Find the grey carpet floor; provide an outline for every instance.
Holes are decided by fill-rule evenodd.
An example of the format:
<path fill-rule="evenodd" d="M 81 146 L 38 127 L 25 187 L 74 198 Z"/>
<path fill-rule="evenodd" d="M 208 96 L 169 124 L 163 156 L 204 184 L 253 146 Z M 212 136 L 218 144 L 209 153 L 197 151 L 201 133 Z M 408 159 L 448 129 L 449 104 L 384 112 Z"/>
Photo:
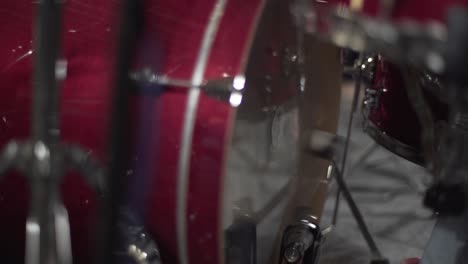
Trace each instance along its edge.
<path fill-rule="evenodd" d="M 346 181 L 378 245 L 385 257 L 389 259 L 391 264 L 399 264 L 403 259 L 411 257 L 420 257 L 429 238 L 435 222 L 430 211 L 422 207 L 422 198 L 423 192 L 430 181 L 430 177 L 423 168 L 399 157 L 374 143 L 372 139 L 363 132 L 362 125 L 362 117 L 359 110 L 355 116 L 355 121 L 353 126 L 347 168 L 345 173 Z M 369 264 L 370 256 L 369 251 L 353 217 L 345 201 L 342 198 L 336 228 L 327 236 L 322 253 L 321 264 Z M 342 103 L 339 130 L 338 134 L 345 135 L 348 121 L 353 90 L 351 83 L 343 84 Z M 330 188 L 322 223 L 322 229 L 331 223 L 337 188 L 334 182 Z M 362 161 L 362 155 L 366 152 L 372 153 Z"/>

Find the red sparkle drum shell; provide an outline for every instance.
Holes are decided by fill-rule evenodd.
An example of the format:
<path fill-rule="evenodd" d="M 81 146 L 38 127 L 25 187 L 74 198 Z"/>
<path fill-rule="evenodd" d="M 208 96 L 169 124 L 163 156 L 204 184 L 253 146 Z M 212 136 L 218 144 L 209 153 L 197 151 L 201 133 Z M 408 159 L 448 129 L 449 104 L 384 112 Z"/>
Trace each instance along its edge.
<path fill-rule="evenodd" d="M 396 27 L 408 27 L 418 25 L 438 33 L 443 39 L 446 19 L 452 8 L 468 8 L 468 0 L 457 0 L 441 1 L 437 0 L 423 1 L 397 1 L 349 0 L 332 0 L 330 1 L 311 1 L 312 11 L 308 25 L 311 32 L 317 32 L 323 37 L 339 45 L 350 45 L 357 49 L 365 48 L 365 39 L 353 39 L 354 34 L 341 34 L 340 31 L 354 32 L 352 28 L 357 21 L 371 25 L 375 22 L 388 23 L 392 24 Z M 424 163 L 421 147 L 421 136 L 422 130 L 417 116 L 407 95 L 406 87 L 398 68 L 379 57 L 369 91 L 369 98 L 372 102 L 372 106 L 365 106 L 366 130 L 377 142 L 402 157 L 420 164 Z M 425 87 L 424 96 L 428 103 L 437 126 L 439 121 L 447 120 L 447 110 L 442 98 L 437 97 L 441 94 L 432 94 L 430 90 Z M 331 14 L 337 15 L 346 20 L 335 25 Z M 364 28 L 355 28 L 357 33 Z M 377 50 L 377 52 L 388 52 L 388 50 Z M 333 31 L 336 25 L 338 33 Z M 397 50 L 401 47 L 392 46 Z M 352 11 L 351 16 L 349 12 L 342 11 Z"/>
<path fill-rule="evenodd" d="M 191 80 L 200 62 L 200 50 L 206 40 L 205 32 L 215 9 L 222 5 L 219 21 L 214 34 L 208 37 L 213 39 L 201 77 L 204 82 L 237 76 L 246 77 L 244 100 L 238 118 L 247 117 L 246 122 L 270 119 L 281 120 L 283 112 L 270 115 L 272 109 L 292 113 L 287 106 L 296 92 L 295 77 L 284 73 L 283 52 L 294 49 L 296 36 L 286 1 L 233 1 L 209 0 L 191 1 L 187 0 L 169 1 L 150 0 L 145 2 L 145 32 L 136 56 L 137 65 L 174 79 Z M 128 167 L 130 204 L 142 211 L 145 226 L 160 247 L 163 263 L 177 263 L 179 256 L 177 221 L 177 201 L 179 158 L 187 97 L 186 88 L 174 87 L 152 87 L 148 85 L 136 92 L 132 98 L 132 125 L 129 129 L 132 145 Z M 112 74 L 118 9 L 114 1 L 79 1 L 64 1 L 61 56 L 67 63 L 67 75 L 60 88 L 60 134 L 63 141 L 81 146 L 93 157 L 105 165 Z M 223 263 L 223 187 L 231 130 L 234 126 L 236 110 L 229 102 L 217 100 L 203 93 L 199 99 L 189 157 L 189 168 L 186 199 L 186 239 L 187 257 L 191 263 Z M 0 145 L 4 146 L 10 139 L 25 140 L 30 134 L 30 110 L 32 90 L 33 29 L 34 5 L 29 2 L 7 0 L 0 3 L 0 60 L 3 66 L 0 72 Z M 24 263 L 25 227 L 29 203 L 28 180 L 16 173 L 10 173 L 0 180 L 0 259 L 6 263 Z M 62 198 L 69 213 L 74 263 L 92 263 L 99 201 L 94 192 L 76 172 L 65 176 L 62 183 Z M 294 135 L 279 126 L 279 133 L 284 136 Z M 287 125 L 286 129 L 293 129 L 298 126 Z"/>
<path fill-rule="evenodd" d="M 407 87 L 403 79 L 401 71 L 398 67 L 388 61 L 380 55 L 373 58 L 375 63 L 369 87 L 366 88 L 363 107 L 365 123 L 364 123 L 365 131 L 377 142 L 391 151 L 409 160 L 419 164 L 424 164 L 423 151 L 421 145 L 421 137 L 422 129 L 417 115 L 408 97 Z M 437 78 L 434 74 L 429 81 L 422 71 L 421 75 L 417 76 L 420 85 L 424 93 L 424 98 L 436 123 L 447 119 L 447 109 L 446 105 L 441 98 L 436 96 L 429 85 L 440 85 L 440 83 L 435 83 Z"/>

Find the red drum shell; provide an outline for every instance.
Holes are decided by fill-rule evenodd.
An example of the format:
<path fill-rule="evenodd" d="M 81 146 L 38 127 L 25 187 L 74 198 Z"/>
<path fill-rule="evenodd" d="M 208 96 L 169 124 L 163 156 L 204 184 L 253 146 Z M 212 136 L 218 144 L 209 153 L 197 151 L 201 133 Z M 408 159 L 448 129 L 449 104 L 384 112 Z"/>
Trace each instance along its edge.
<path fill-rule="evenodd" d="M 60 87 L 60 125 L 61 139 L 65 142 L 76 144 L 88 151 L 90 155 L 105 165 L 106 156 L 111 85 L 114 58 L 117 14 L 115 1 L 105 0 L 99 1 L 79 0 L 64 2 L 61 55 L 67 62 L 67 76 Z M 132 98 L 132 125 L 129 129 L 132 143 L 129 164 L 129 187 L 134 196 L 128 201 L 144 212 L 144 224 L 160 246 L 163 263 L 177 263 L 176 201 L 178 164 L 184 115 L 187 99 L 186 88 L 166 87 L 162 92 L 159 87 L 147 87 L 137 91 Z M 191 263 L 223 263 L 221 221 L 222 189 L 225 155 L 235 111 L 227 102 L 216 100 L 202 93 L 197 110 L 191 150 L 187 202 L 188 257 Z M 277 55 L 289 44 L 290 34 L 295 33 L 277 25 L 282 21 L 276 16 L 290 10 L 278 1 L 229 1 L 224 9 L 203 76 L 204 81 L 214 80 L 246 74 L 251 48 L 255 45 L 256 63 L 249 66 L 258 75 L 252 76 L 253 82 L 264 82 L 263 77 L 268 75 L 274 92 L 266 95 L 264 91 L 255 95 L 264 100 L 264 106 L 290 100 L 294 92 L 278 71 L 282 57 Z M 141 48 L 137 53 L 136 65 L 148 67 L 154 71 L 174 79 L 191 80 L 205 32 L 217 0 L 182 1 L 146 0 L 145 12 L 146 26 Z M 0 44 L 0 60 L 4 63 L 0 74 L 0 147 L 12 139 L 23 140 L 29 136 L 32 77 L 33 39 L 33 5 L 29 2 L 7 0 L 0 3 Z M 27 181 L 22 175 L 10 173 L 0 181 L 0 234 L 0 259 L 6 263 L 24 263 L 25 231 L 29 194 Z M 70 218 L 74 263 L 91 263 L 94 248 L 98 202 L 95 194 L 78 174 L 72 173 L 63 178 L 62 195 Z M 267 5 L 271 16 L 260 16 Z M 258 38 L 256 33 L 259 28 L 264 31 Z M 149 179 L 141 180 L 140 175 L 148 175 Z"/>
<path fill-rule="evenodd" d="M 377 56 L 375 64 L 375 69 L 372 82 L 366 93 L 365 103 L 372 99 L 372 103 L 367 103 L 363 105 L 364 109 L 367 113 L 364 118 L 370 121 L 365 124 L 366 131 L 380 144 L 387 148 L 391 151 L 409 160 L 420 164 L 424 163 L 424 159 L 421 147 L 421 137 L 422 129 L 418 118 L 407 95 L 407 88 L 404 82 L 400 69 L 381 56 Z M 446 105 L 439 99 L 435 97 L 422 85 L 423 91 L 427 102 L 435 122 L 439 120 L 446 120 L 447 116 L 447 112 Z"/>

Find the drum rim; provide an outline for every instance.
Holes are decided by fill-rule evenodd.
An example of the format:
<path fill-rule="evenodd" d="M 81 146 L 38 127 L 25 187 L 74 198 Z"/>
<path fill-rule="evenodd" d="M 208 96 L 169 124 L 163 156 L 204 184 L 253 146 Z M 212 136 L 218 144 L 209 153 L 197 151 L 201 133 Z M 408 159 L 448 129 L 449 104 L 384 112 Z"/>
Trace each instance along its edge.
<path fill-rule="evenodd" d="M 423 155 L 419 149 L 406 144 L 398 140 L 393 138 L 373 124 L 369 119 L 364 128 L 364 131 L 376 142 L 391 152 L 396 154 L 401 157 L 419 165 L 424 166 L 425 163 Z"/>

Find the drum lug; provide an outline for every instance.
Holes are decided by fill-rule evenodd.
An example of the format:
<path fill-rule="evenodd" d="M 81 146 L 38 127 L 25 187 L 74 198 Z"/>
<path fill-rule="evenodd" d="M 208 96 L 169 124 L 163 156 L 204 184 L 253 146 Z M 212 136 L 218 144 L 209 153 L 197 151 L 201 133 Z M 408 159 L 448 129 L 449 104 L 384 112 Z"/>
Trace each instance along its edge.
<path fill-rule="evenodd" d="M 374 74 L 376 67 L 376 60 L 375 56 L 369 56 L 364 59 L 360 66 L 361 73 L 361 77 L 365 85 L 369 87 L 372 85 L 374 78 Z M 377 107 L 379 98 L 380 92 L 379 90 L 370 88 L 366 88 L 363 103 L 364 107 L 365 107 L 369 110 Z"/>

